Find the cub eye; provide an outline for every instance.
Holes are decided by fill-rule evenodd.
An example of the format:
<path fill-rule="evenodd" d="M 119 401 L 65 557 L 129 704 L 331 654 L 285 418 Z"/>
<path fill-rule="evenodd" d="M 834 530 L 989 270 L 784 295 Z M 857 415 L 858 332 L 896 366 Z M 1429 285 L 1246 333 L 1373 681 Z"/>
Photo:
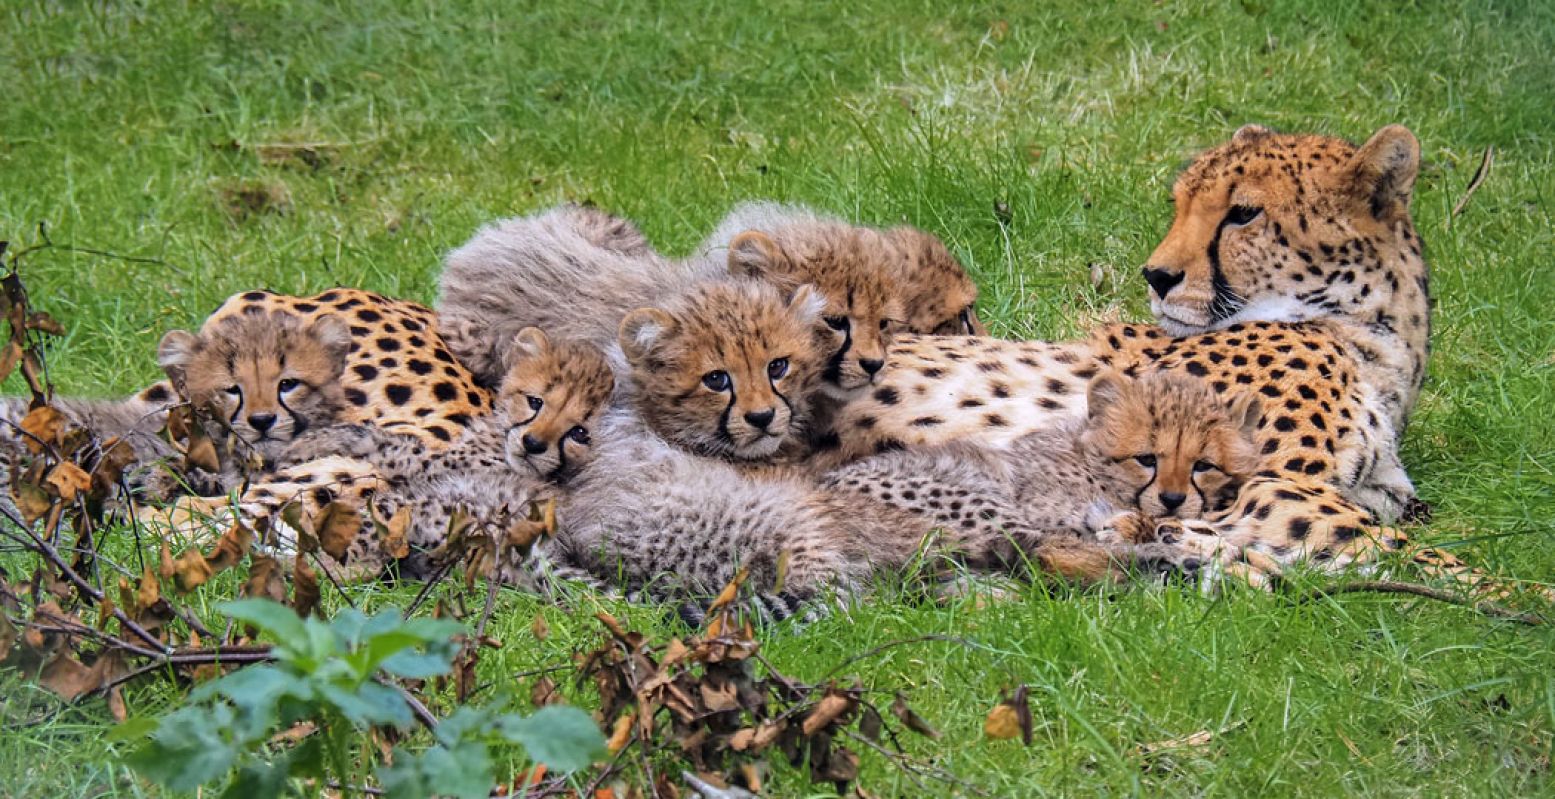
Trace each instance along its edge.
<path fill-rule="evenodd" d="M 532 410 L 537 412 L 541 410 L 545 402 L 541 398 L 534 396 L 526 396 L 528 406 Z"/>
<path fill-rule="evenodd" d="M 702 381 L 705 386 L 710 389 L 717 392 L 722 392 L 728 390 L 730 386 L 730 380 L 729 375 L 724 371 L 720 370 L 716 370 L 707 373 L 703 376 Z"/>
<path fill-rule="evenodd" d="M 588 432 L 585 427 L 581 426 L 575 426 L 568 431 L 566 437 L 581 445 L 588 445 L 590 442 L 590 437 Z"/>
<path fill-rule="evenodd" d="M 786 374 L 789 368 L 789 362 L 787 358 L 780 358 L 772 360 L 768 365 L 767 371 L 770 378 L 774 380 L 781 378 Z"/>
<path fill-rule="evenodd" d="M 1198 460 L 1193 465 L 1193 471 L 1196 473 L 1206 472 L 1217 468 L 1214 464 L 1206 460 Z"/>
<path fill-rule="evenodd" d="M 834 330 L 841 331 L 847 330 L 849 326 L 849 321 L 847 317 L 843 316 L 828 316 L 823 319 L 827 326 Z"/>
<path fill-rule="evenodd" d="M 963 330 L 964 334 L 969 335 L 974 333 L 971 317 L 971 308 L 961 310 L 959 317 Z"/>
<path fill-rule="evenodd" d="M 1147 468 L 1154 468 L 1157 464 L 1157 459 L 1155 455 L 1151 454 L 1144 454 L 1135 456 L 1136 462 Z"/>
<path fill-rule="evenodd" d="M 234 396 L 241 396 L 241 387 L 237 385 L 232 385 L 225 388 L 224 391 L 228 394 Z"/>
<path fill-rule="evenodd" d="M 1263 213 L 1263 209 L 1255 206 L 1236 205 L 1230 208 L 1225 219 L 1226 224 L 1233 226 L 1243 226 L 1253 221 Z"/>
<path fill-rule="evenodd" d="M 879 323 L 879 329 L 883 331 L 887 329 L 889 324 L 889 320 L 885 319 L 881 319 Z"/>
<path fill-rule="evenodd" d="M 300 381 L 294 379 L 289 378 L 279 381 L 278 388 L 281 393 L 288 393 L 294 390 L 300 386 Z"/>

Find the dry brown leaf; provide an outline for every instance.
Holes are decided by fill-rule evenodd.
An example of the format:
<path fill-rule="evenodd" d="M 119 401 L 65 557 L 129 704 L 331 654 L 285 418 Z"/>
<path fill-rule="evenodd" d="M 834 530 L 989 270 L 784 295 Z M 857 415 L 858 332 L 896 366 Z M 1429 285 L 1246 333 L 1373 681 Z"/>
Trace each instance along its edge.
<path fill-rule="evenodd" d="M 69 461 L 64 461 L 56 465 L 48 474 L 47 482 L 61 499 L 68 503 L 74 502 L 78 494 L 88 490 L 91 485 L 91 478 L 87 473 L 74 463 Z"/>
<path fill-rule="evenodd" d="M 137 616 L 142 612 L 156 604 L 160 597 L 160 584 L 158 578 L 152 571 L 151 566 L 147 564 L 135 594 L 135 606 L 133 610 Z"/>
<path fill-rule="evenodd" d="M 21 482 L 16 485 L 12 493 L 12 499 L 20 514 L 24 523 L 30 527 L 46 515 L 53 507 L 53 501 L 46 491 L 40 487 L 31 483 Z"/>
<path fill-rule="evenodd" d="M 219 572 L 237 565 L 248 552 L 253 541 L 253 531 L 241 521 L 236 521 L 220 538 L 212 552 L 204 558 L 213 572 Z"/>
<path fill-rule="evenodd" d="M 660 664 L 661 668 L 667 669 L 681 662 L 692 651 L 678 638 L 672 638 L 661 657 Z"/>
<path fill-rule="evenodd" d="M 998 740 L 1006 740 L 1015 738 L 1021 735 L 1021 729 L 1015 708 L 1007 703 L 1001 702 L 990 711 L 985 720 L 984 728 L 985 734 L 988 738 Z"/>
<path fill-rule="evenodd" d="M 904 696 L 898 692 L 891 707 L 892 714 L 908 729 L 932 739 L 938 739 L 942 736 L 939 731 L 915 713 L 908 705 Z"/>
<path fill-rule="evenodd" d="M 607 750 L 612 754 L 618 753 L 630 742 L 632 729 L 636 720 L 636 713 L 628 713 L 616 719 L 611 735 L 607 741 Z"/>
<path fill-rule="evenodd" d="M 704 679 L 699 684 L 702 701 L 707 710 L 715 712 L 721 712 L 738 709 L 737 689 L 733 682 L 725 681 L 720 685 L 714 685 L 711 679 Z"/>
<path fill-rule="evenodd" d="M 25 444 L 29 452 L 36 455 L 42 453 L 44 444 L 52 446 L 58 443 L 66 425 L 66 419 L 61 412 L 50 406 L 39 406 L 29 411 L 18 425 L 29 436 L 24 438 Z"/>
<path fill-rule="evenodd" d="M 175 585 L 180 592 L 186 592 L 191 591 L 206 583 L 215 572 L 203 554 L 197 548 L 190 548 L 180 555 L 173 563 L 173 576 Z"/>
<path fill-rule="evenodd" d="M 411 519 L 411 511 L 409 506 L 402 506 L 387 520 L 382 519 L 377 507 L 369 502 L 369 510 L 376 532 L 388 557 L 399 559 L 409 556 L 408 532 Z"/>
<path fill-rule="evenodd" d="M 293 591 L 292 608 L 299 616 L 305 617 L 311 614 L 317 606 L 320 598 L 320 591 L 317 575 L 304 554 L 298 553 L 294 562 L 293 575 Z"/>
<path fill-rule="evenodd" d="M 63 336 L 66 332 L 63 326 L 46 312 L 36 311 L 28 314 L 25 324 L 25 329 L 39 331 L 54 336 Z"/>
<path fill-rule="evenodd" d="M 563 702 L 562 698 L 559 694 L 556 683 L 550 677 L 541 675 L 531 688 L 531 701 L 537 708 L 552 704 L 559 704 Z"/>
<path fill-rule="evenodd" d="M 311 721 L 302 721 L 272 735 L 268 742 L 273 745 L 286 745 L 299 743 L 316 732 L 318 727 Z"/>
<path fill-rule="evenodd" d="M 240 592 L 240 596 L 246 597 L 265 598 L 284 604 L 286 597 L 286 588 L 283 571 L 279 562 L 273 557 L 255 552 L 251 557 L 249 575 Z"/>
<path fill-rule="evenodd" d="M 549 636 L 550 628 L 543 615 L 537 612 L 532 622 L 531 627 L 532 633 L 538 641 L 545 641 Z"/>
<path fill-rule="evenodd" d="M 127 709 L 123 695 L 122 686 L 116 684 L 107 692 L 107 704 L 111 716 L 118 724 L 126 721 L 128 717 Z"/>
<path fill-rule="evenodd" d="M 314 531 L 318 538 L 320 548 L 337 561 L 344 563 L 349 548 L 359 533 L 361 525 L 359 516 L 353 508 L 339 501 L 332 501 L 323 507 L 314 518 Z"/>
<path fill-rule="evenodd" d="M 6 660 L 9 656 L 11 650 L 18 638 L 18 630 L 5 613 L 0 612 L 0 661 Z"/>
<path fill-rule="evenodd" d="M 851 697 L 832 689 L 804 719 L 801 728 L 802 733 L 808 737 L 829 726 L 852 708 L 854 701 Z"/>
<path fill-rule="evenodd" d="M 104 684 L 113 662 L 107 657 L 102 658 L 92 667 L 85 666 L 69 652 L 61 652 L 45 664 L 39 674 L 38 681 L 40 685 L 69 702 L 98 689 Z"/>
<path fill-rule="evenodd" d="M 171 579 L 175 572 L 175 564 L 171 554 L 170 543 L 164 539 L 161 543 L 159 554 L 158 575 L 164 579 Z"/>
<path fill-rule="evenodd" d="M 6 344 L 0 352 L 0 381 L 2 381 L 12 373 L 23 355 L 23 350 L 19 343 L 13 339 Z"/>
<path fill-rule="evenodd" d="M 729 606 L 737 598 L 739 589 L 748 577 L 749 572 L 748 568 L 742 566 L 735 575 L 721 591 L 708 608 L 709 615 L 713 614 L 725 607 Z"/>

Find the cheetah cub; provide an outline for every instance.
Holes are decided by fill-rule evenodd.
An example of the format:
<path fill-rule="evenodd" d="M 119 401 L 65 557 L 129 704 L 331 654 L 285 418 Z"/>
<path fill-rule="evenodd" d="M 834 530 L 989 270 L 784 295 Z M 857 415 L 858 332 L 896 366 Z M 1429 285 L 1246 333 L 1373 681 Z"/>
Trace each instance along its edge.
<path fill-rule="evenodd" d="M 169 331 L 160 342 L 157 360 L 170 379 L 123 400 L 57 399 L 54 404 L 67 418 L 104 438 L 116 435 L 131 444 L 137 460 L 127 473 L 129 489 L 140 498 L 162 501 L 187 491 L 204 496 L 223 494 L 240 485 L 249 465 L 269 462 L 296 437 L 313 428 L 335 423 L 344 403 L 339 383 L 351 337 L 345 325 L 331 316 L 305 323 L 280 313 L 228 318 L 197 334 L 179 330 Z M 171 408 L 185 401 L 204 412 L 209 434 L 218 444 L 219 472 L 170 467 L 183 458 L 160 434 Z M 25 413 L 27 400 L 6 397 L 3 416 Z"/>
<path fill-rule="evenodd" d="M 899 539 L 876 541 L 880 557 L 887 563 L 903 562 L 917 550 L 922 527 L 942 529 L 941 545 L 973 569 L 1007 569 L 1031 557 L 1041 569 L 1079 578 L 1102 579 L 1113 567 L 1086 547 L 1049 547 L 1064 540 L 1108 544 L 1146 543 L 1140 517 L 1196 519 L 1228 507 L 1256 467 L 1253 439 L 1261 413 L 1257 398 L 1246 394 L 1228 406 L 1198 382 L 1163 372 L 1129 378 L 1107 371 L 1089 383 L 1087 416 L 1064 427 L 1028 434 L 1001 450 L 951 444 L 935 448 L 885 453 L 828 473 L 821 481 L 822 488 L 912 513 L 924 523 L 901 531 Z"/>
<path fill-rule="evenodd" d="M 530 502 L 551 496 L 592 460 L 594 423 L 614 391 L 614 377 L 602 351 L 592 345 L 569 341 L 552 341 L 536 327 L 521 330 L 505 349 L 506 369 L 492 413 L 474 418 L 449 449 L 431 453 L 419 440 L 365 425 L 336 426 L 303 437 L 285 451 L 285 460 L 297 464 L 341 455 L 371 464 L 386 487 L 373 499 L 385 515 L 409 506 L 411 518 L 407 540 L 414 552 L 402 565 L 402 576 L 417 578 L 430 574 L 429 552 L 443 541 L 455 513 L 466 515 L 477 524 L 504 531 L 510 521 L 525 519 Z M 521 582 L 520 577 L 504 571 L 504 579 Z"/>

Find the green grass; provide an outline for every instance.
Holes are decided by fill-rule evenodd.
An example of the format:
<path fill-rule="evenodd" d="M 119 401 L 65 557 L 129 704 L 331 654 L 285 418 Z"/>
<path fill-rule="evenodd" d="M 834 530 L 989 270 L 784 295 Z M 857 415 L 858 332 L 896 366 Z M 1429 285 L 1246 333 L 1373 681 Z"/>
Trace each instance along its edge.
<path fill-rule="evenodd" d="M 159 260 L 139 264 L 52 249 L 23 264 L 34 299 L 71 328 L 50 359 L 58 386 L 71 393 L 115 395 L 158 377 L 151 353 L 164 329 L 195 325 L 229 293 L 256 286 L 306 293 L 343 283 L 430 302 L 441 256 L 487 219 L 584 199 L 635 218 L 666 251 L 685 253 L 737 199 L 796 200 L 872 223 L 912 222 L 942 236 L 980 280 L 984 316 L 999 335 L 1070 336 L 1098 314 L 1147 317 L 1138 267 L 1168 224 L 1168 182 L 1185 159 L 1248 121 L 1360 139 L 1391 121 L 1411 126 L 1425 149 L 1414 214 L 1428 244 L 1438 305 L 1430 376 L 1403 455 L 1437 519 L 1417 531 L 1496 571 L 1546 581 L 1555 570 L 1555 431 L 1543 418 L 1555 404 L 1555 219 L 1555 5 L 1533 1 L 1099 3 L 1082 0 L 957 6 L 913 0 L 638 3 L 364 2 L 89 3 L 17 0 L 0 11 L 0 237 L 31 244 L 42 221 L 55 241 Z M 979 646 L 932 643 L 897 648 L 856 666 L 863 684 L 885 691 L 903 686 L 946 738 L 912 748 L 996 795 L 1148 794 L 1285 795 L 1532 795 L 1555 791 L 1555 633 L 1501 625 L 1445 605 L 1363 595 L 1303 605 L 1245 592 L 1217 601 L 1178 591 L 1048 597 L 1035 589 L 1026 599 L 985 609 L 937 608 L 886 594 L 850 616 L 771 636 L 767 654 L 791 675 L 815 679 L 852 653 L 923 632 L 966 635 Z M 0 723 L 0 795 L 139 795 L 145 791 L 115 762 L 123 745 L 103 741 L 107 710 L 97 701 L 57 712 L 34 688 L 5 678 Z M 508 645 L 481 663 L 485 680 L 560 660 L 598 634 L 587 615 L 544 609 L 555 634 L 542 644 L 527 633 L 537 602 L 511 593 L 502 598 L 497 633 Z M 981 721 L 1001 687 L 1031 684 L 1038 738 L 1032 747 L 982 741 Z M 221 192 L 247 183 L 286 191 L 287 213 L 231 214 Z M 1131 749 L 1203 730 L 1223 730 L 1210 745 L 1148 766 Z M 866 754 L 863 785 L 877 794 L 918 795 L 911 783 Z M 133 714 L 156 714 L 180 698 L 171 685 L 145 682 L 127 694 Z M 1494 173 L 1456 220 L 1448 217 L 1486 146 L 1497 148 Z M 326 142 L 315 161 L 261 158 L 261 143 Z M 775 795 L 807 795 L 800 775 L 780 769 Z M 658 636 L 674 627 L 647 608 L 630 615 Z M 377 591 L 373 601 L 407 601 L 402 593 Z"/>

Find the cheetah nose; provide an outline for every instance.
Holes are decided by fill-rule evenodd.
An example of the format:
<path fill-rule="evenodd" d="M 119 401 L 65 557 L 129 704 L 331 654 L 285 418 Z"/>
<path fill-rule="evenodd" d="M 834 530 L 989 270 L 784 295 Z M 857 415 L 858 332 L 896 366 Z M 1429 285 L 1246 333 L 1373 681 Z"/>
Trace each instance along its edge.
<path fill-rule="evenodd" d="M 871 376 L 879 372 L 884 367 L 884 361 L 879 359 L 860 359 L 859 364 L 864 371 Z"/>
<path fill-rule="evenodd" d="M 522 436 L 521 441 L 525 451 L 529 454 L 538 454 L 543 452 L 547 449 L 547 445 L 544 441 L 526 433 Z"/>
<path fill-rule="evenodd" d="M 775 417 L 775 410 L 770 408 L 763 410 L 744 413 L 743 417 L 748 423 L 757 428 L 765 431 Z"/>
<path fill-rule="evenodd" d="M 1184 504 L 1186 498 L 1186 494 L 1178 492 L 1160 492 L 1159 498 L 1163 506 L 1169 511 L 1174 511 Z"/>
<path fill-rule="evenodd" d="M 1154 291 L 1158 297 L 1164 300 L 1168 292 L 1183 280 L 1185 272 L 1172 272 L 1161 268 L 1146 266 L 1142 271 L 1144 278 Z"/>
<path fill-rule="evenodd" d="M 268 432 L 274 425 L 277 419 L 276 415 L 272 413 L 259 413 L 248 415 L 247 420 L 251 427 L 262 434 Z"/>

